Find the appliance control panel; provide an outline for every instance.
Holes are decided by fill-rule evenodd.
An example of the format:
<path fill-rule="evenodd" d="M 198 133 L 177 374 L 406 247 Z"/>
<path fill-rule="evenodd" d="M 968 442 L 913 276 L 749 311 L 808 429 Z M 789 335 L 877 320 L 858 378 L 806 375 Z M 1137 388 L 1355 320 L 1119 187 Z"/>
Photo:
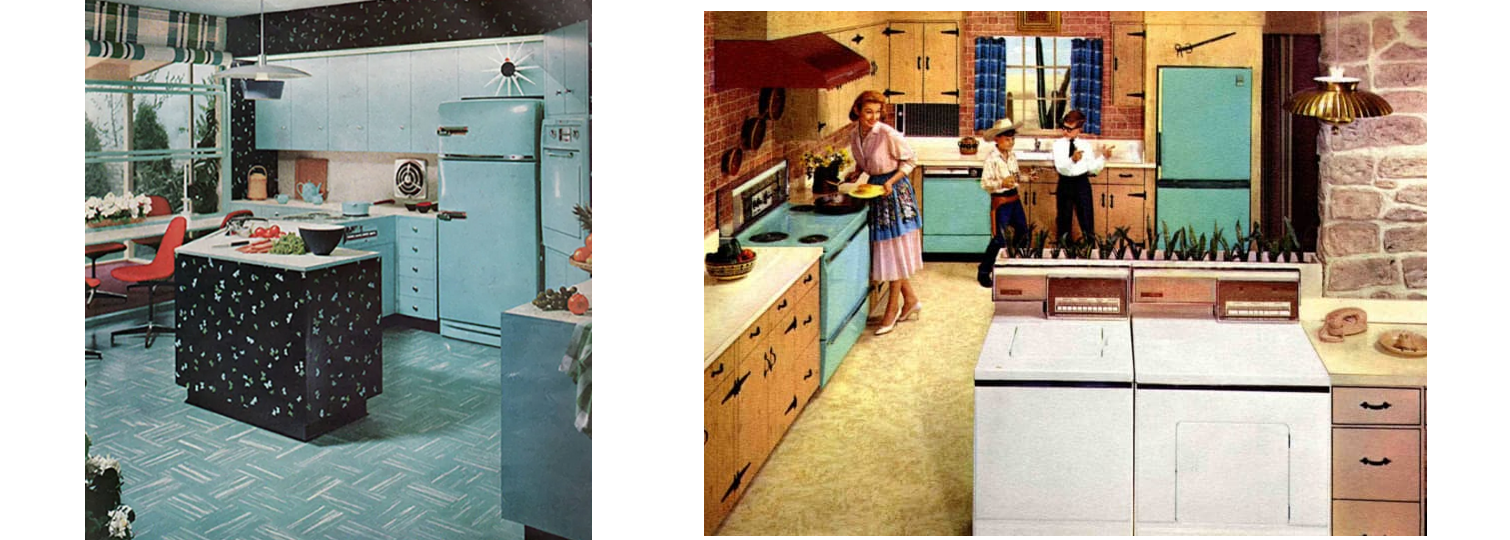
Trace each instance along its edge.
<path fill-rule="evenodd" d="M 1051 275 L 1048 279 L 1046 311 L 1048 316 L 1127 316 L 1127 278 L 1083 277 L 1056 277 Z"/>
<path fill-rule="evenodd" d="M 1272 280 L 1218 279 L 1216 317 L 1221 320 L 1249 320 L 1290 321 L 1298 320 L 1299 292 L 1298 275 L 1295 280 L 1287 279 Z"/>

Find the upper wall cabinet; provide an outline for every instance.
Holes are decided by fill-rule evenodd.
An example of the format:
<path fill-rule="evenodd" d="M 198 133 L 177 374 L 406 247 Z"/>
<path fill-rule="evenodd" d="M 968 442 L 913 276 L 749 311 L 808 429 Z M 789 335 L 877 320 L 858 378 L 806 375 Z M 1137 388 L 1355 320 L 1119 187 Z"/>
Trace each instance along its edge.
<path fill-rule="evenodd" d="M 545 54 L 545 111 L 546 115 L 585 114 L 590 113 L 590 74 L 589 33 L 588 23 L 584 21 L 546 33 L 544 42 Z"/>
<path fill-rule="evenodd" d="M 890 76 L 887 94 L 894 103 L 957 103 L 959 86 L 958 75 L 959 29 L 955 22 L 915 23 L 892 23 L 886 31 L 889 40 Z"/>
<path fill-rule="evenodd" d="M 309 73 L 311 77 L 291 80 L 285 83 L 286 92 L 292 86 L 293 94 L 290 105 L 292 134 L 291 143 L 293 148 L 305 150 L 325 150 L 329 148 L 328 125 L 328 85 L 327 58 L 310 58 L 288 61 L 289 66 Z"/>
<path fill-rule="evenodd" d="M 1111 92 L 1113 106 L 1142 106 L 1144 91 L 1143 85 L 1144 77 L 1144 38 L 1146 34 L 1142 22 L 1112 22 L 1112 51 L 1114 56 Z"/>
<path fill-rule="evenodd" d="M 414 152 L 439 153 L 439 139 L 436 132 L 440 125 L 438 107 L 441 102 L 456 99 L 459 95 L 457 49 L 434 49 L 409 53 L 410 65 L 410 100 L 406 107 L 410 114 L 411 123 L 414 127 L 410 132 L 409 149 Z"/>
<path fill-rule="evenodd" d="M 411 69 L 411 53 L 384 53 L 367 56 L 365 73 L 367 94 L 365 103 L 367 142 L 366 150 L 384 152 L 402 152 L 411 150 L 413 126 L 412 114 L 419 112 L 411 109 L 411 85 L 415 83 L 412 77 L 404 77 L 397 81 L 391 80 L 393 74 L 409 73 Z"/>
<path fill-rule="evenodd" d="M 368 55 L 353 55 L 328 58 L 328 105 L 329 151 L 368 151 L 367 116 L 369 95 L 368 72 Z"/>

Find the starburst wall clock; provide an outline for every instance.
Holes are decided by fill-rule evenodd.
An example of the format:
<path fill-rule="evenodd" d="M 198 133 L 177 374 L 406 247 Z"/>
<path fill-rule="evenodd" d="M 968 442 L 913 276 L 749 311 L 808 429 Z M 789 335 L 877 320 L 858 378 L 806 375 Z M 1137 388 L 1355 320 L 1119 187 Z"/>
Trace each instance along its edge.
<path fill-rule="evenodd" d="M 527 94 L 521 80 L 532 85 L 538 84 L 524 73 L 541 69 L 538 64 L 526 64 L 534 55 L 534 51 L 526 51 L 525 44 L 508 43 L 496 45 L 490 57 L 491 62 L 486 71 L 494 74 L 482 88 L 496 96 L 511 96 Z"/>

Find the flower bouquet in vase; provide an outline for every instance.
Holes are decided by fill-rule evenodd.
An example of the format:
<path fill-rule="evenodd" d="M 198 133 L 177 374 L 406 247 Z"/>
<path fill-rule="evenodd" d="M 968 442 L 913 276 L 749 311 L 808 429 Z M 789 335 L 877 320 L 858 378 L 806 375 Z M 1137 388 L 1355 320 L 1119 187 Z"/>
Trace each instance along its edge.
<path fill-rule="evenodd" d="M 142 216 L 150 212 L 152 205 L 150 198 L 145 194 L 133 196 L 130 192 L 118 196 L 113 193 L 108 193 L 103 197 L 91 197 L 86 200 L 86 227 L 99 227 L 133 223 L 141 220 Z"/>
<path fill-rule="evenodd" d="M 836 150 L 833 146 L 829 146 L 821 153 L 805 152 L 802 159 L 807 171 L 808 175 L 812 180 L 812 190 L 816 193 L 833 193 L 840 182 L 839 177 L 840 172 L 854 163 L 847 150 L 843 149 Z"/>

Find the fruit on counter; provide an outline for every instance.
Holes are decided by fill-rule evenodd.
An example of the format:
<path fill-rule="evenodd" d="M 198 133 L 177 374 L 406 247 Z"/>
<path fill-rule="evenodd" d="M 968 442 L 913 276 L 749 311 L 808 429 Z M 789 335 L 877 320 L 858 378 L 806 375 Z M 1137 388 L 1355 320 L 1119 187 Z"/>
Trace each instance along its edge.
<path fill-rule="evenodd" d="M 277 239 L 283 236 L 283 233 L 278 225 L 274 225 L 270 227 L 258 227 L 254 229 L 251 235 L 251 238 L 258 238 Z"/>
<path fill-rule="evenodd" d="M 586 238 L 585 242 L 585 246 L 590 252 L 592 248 L 592 235 L 593 234 L 589 233 Z"/>
<path fill-rule="evenodd" d="M 584 315 L 588 310 L 590 306 L 589 300 L 583 295 L 579 293 L 575 293 L 569 298 L 567 305 L 570 312 L 576 315 Z"/>
<path fill-rule="evenodd" d="M 585 262 L 591 258 L 591 249 L 584 246 L 576 249 L 571 257 L 572 260 L 578 262 Z"/>
<path fill-rule="evenodd" d="M 268 253 L 275 254 L 289 254 L 296 255 L 308 253 L 308 250 L 301 236 L 297 234 L 290 233 L 282 236 L 275 241 L 272 245 Z"/>
<path fill-rule="evenodd" d="M 754 257 L 753 252 L 749 249 L 743 249 L 737 239 L 732 238 L 728 238 L 721 241 L 718 251 L 711 253 L 705 255 L 705 261 L 718 264 L 729 264 L 746 261 Z"/>
<path fill-rule="evenodd" d="M 576 287 L 562 287 L 558 289 L 546 289 L 540 293 L 532 302 L 534 306 L 544 311 L 549 311 L 564 310 L 568 309 L 568 303 L 570 298 L 578 293 Z"/>

